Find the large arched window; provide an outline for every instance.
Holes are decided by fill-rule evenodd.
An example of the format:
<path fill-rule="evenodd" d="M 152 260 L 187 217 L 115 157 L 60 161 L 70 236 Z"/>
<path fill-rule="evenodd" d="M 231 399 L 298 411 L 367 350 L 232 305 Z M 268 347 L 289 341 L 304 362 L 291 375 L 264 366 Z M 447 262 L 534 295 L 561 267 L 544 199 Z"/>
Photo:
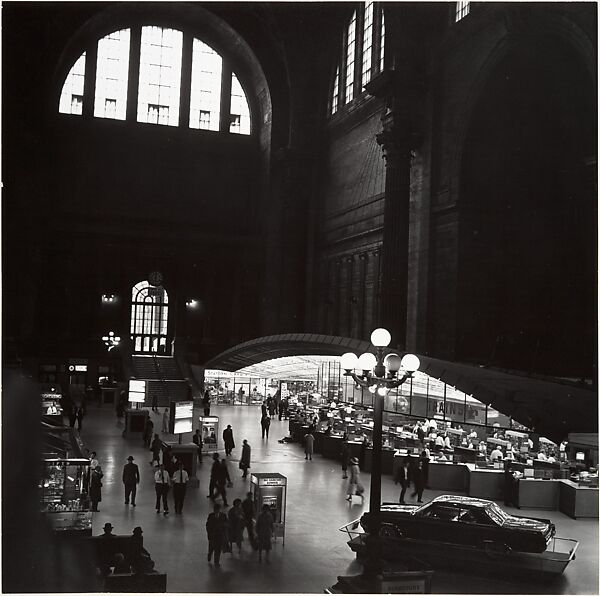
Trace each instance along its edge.
<path fill-rule="evenodd" d="M 147 281 L 141 281 L 133 287 L 132 294 L 131 317 L 131 339 L 133 344 L 134 352 L 141 353 L 167 353 L 168 294 L 162 286 L 153 286 Z"/>
<path fill-rule="evenodd" d="M 175 29 L 149 25 L 134 29 L 124 29 L 113 32 L 99 40 L 92 52 L 87 52 L 90 61 L 86 65 L 86 51 L 82 54 L 70 70 L 63 85 L 59 106 L 59 113 L 80 115 L 91 114 L 96 117 L 120 120 L 133 120 L 144 123 L 226 132 L 247 135 L 251 132 L 250 111 L 247 97 L 240 81 L 232 69 L 230 63 L 202 40 L 194 38 L 185 44 L 187 33 Z M 91 92 L 84 96 L 85 77 L 91 77 L 94 81 Z M 187 80 L 190 85 L 181 84 Z"/>
<path fill-rule="evenodd" d="M 369 0 L 359 5 L 352 15 L 344 33 L 343 45 L 341 55 L 337 65 L 331 91 L 330 108 L 330 113 L 334 114 L 342 106 L 356 98 L 362 91 L 364 86 L 371 80 L 372 76 L 383 69 L 385 42 L 385 26 L 383 9 L 380 3 Z"/>

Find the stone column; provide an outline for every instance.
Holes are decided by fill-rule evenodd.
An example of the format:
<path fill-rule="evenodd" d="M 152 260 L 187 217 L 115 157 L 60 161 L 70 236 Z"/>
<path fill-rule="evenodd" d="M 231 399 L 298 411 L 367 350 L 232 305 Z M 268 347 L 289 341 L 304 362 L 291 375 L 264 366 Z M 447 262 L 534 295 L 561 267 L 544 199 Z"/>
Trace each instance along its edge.
<path fill-rule="evenodd" d="M 388 329 L 392 336 L 392 345 L 404 349 L 406 344 L 409 238 L 409 218 L 411 161 L 412 151 L 418 140 L 413 124 L 416 120 L 414 107 L 419 100 L 414 91 L 400 85 L 397 73 L 392 70 L 384 70 L 365 87 L 369 93 L 385 101 L 385 108 L 381 118 L 382 131 L 376 135 L 377 143 L 381 146 L 386 168 L 383 238 L 381 260 L 381 307 L 377 324 Z"/>

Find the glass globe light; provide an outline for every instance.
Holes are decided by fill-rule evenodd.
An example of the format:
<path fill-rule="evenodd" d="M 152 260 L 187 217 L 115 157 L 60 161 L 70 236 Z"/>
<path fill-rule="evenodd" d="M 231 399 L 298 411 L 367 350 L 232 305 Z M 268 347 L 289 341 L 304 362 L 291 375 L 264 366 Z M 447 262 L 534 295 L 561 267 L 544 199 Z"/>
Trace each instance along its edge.
<path fill-rule="evenodd" d="M 377 390 L 378 395 L 384 397 L 386 396 L 388 392 L 388 388 L 386 387 L 379 387 Z"/>
<path fill-rule="evenodd" d="M 420 360 L 416 355 L 410 354 L 405 354 L 401 361 L 401 367 L 409 373 L 413 373 L 419 369 L 420 364 Z"/>
<path fill-rule="evenodd" d="M 355 354 L 350 352 L 345 354 L 341 356 L 340 362 L 342 369 L 347 370 L 352 370 L 357 368 L 358 362 L 358 358 Z"/>
<path fill-rule="evenodd" d="M 391 335 L 387 329 L 381 328 L 377 328 L 372 332 L 371 337 L 371 343 L 376 347 L 384 347 L 388 346 L 391 341 Z"/>
<path fill-rule="evenodd" d="M 373 393 L 374 394 L 376 392 L 377 388 L 375 385 L 372 385 L 368 387 L 369 392 Z"/>
<path fill-rule="evenodd" d="M 369 352 L 365 352 L 358 359 L 358 364 L 357 368 L 358 368 L 364 371 L 370 371 L 376 366 L 377 362 L 375 355 Z"/>
<path fill-rule="evenodd" d="M 401 359 L 399 355 L 394 353 L 389 353 L 384 359 L 384 365 L 386 369 L 390 372 L 396 372 L 400 369 L 401 365 Z"/>

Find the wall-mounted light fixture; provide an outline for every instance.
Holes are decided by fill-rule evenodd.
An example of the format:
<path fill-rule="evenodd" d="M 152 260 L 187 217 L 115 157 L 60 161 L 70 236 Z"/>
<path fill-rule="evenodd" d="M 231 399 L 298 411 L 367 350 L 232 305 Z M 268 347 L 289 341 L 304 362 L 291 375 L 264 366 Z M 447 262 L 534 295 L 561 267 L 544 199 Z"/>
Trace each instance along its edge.
<path fill-rule="evenodd" d="M 116 296 L 113 294 L 103 294 L 102 297 L 102 302 L 108 303 L 113 302 L 116 300 Z"/>
<path fill-rule="evenodd" d="M 118 335 L 117 337 L 112 330 L 109 334 L 102 337 L 103 341 L 107 347 L 108 351 L 111 351 L 115 347 L 119 345 L 121 339 Z"/>
<path fill-rule="evenodd" d="M 192 298 L 190 298 L 186 300 L 186 306 L 189 308 L 196 308 L 198 305 L 198 301 Z"/>

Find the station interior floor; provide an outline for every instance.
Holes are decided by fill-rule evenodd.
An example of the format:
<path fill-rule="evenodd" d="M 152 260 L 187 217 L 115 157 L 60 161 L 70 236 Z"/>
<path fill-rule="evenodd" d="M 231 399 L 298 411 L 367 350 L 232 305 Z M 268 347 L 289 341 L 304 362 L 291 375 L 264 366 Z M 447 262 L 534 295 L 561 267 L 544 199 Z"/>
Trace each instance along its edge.
<path fill-rule="evenodd" d="M 85 447 L 95 451 L 104 473 L 101 504 L 98 512 L 93 514 L 93 535 L 100 535 L 106 521 L 113 525 L 115 534 L 130 535 L 135 526 L 142 526 L 144 533 L 144 544 L 156 563 L 157 570 L 167 573 L 167 592 L 226 593 L 320 593 L 337 582 L 337 576 L 360 574 L 362 567 L 346 543 L 349 537 L 338 528 L 360 517 L 368 507 L 369 474 L 363 472 L 360 477 L 367 490 L 364 503 L 355 496 L 351 505 L 345 500 L 347 480 L 343 480 L 339 463 L 315 454 L 312 461 L 305 460 L 302 446 L 294 443 L 279 443 L 278 439 L 288 435 L 288 421 L 273 418 L 268 439 L 261 439 L 259 406 L 213 406 L 210 413 L 219 417 L 219 436 L 227 424 L 232 424 L 236 445 L 228 465 L 235 486 L 227 491 L 229 504 L 237 497 L 243 498 L 249 489 L 249 478 L 243 481 L 238 465 L 242 440 L 247 439 L 252 448 L 251 472 L 278 472 L 288 477 L 285 546 L 280 538 L 274 543 L 269 562 L 259 563 L 257 554 L 246 540 L 242 546 L 242 553 L 223 554 L 220 569 L 207 562 L 206 517 L 212 509 L 210 500 L 206 497 L 210 471 L 209 456 L 198 470 L 199 488 L 188 488 L 183 514 L 175 516 L 170 492 L 171 513 L 167 516 L 156 514 L 151 455 L 139 438 L 122 438 L 123 425 L 117 421 L 113 406 L 89 405 L 81 434 Z M 555 522 L 558 536 L 578 539 L 580 543 L 576 558 L 562 575 L 551 584 L 480 575 L 435 571 L 432 581 L 432 593 L 507 594 L 598 594 L 598 520 L 574 520 L 557 511 L 516 510 L 499 503 L 506 511 L 525 516 L 550 518 Z M 122 467 L 130 454 L 134 457 L 141 475 L 136 508 L 124 505 L 124 493 L 121 479 Z M 382 502 L 398 502 L 399 490 L 390 476 L 384 476 L 382 483 Z M 430 500 L 442 492 L 426 490 L 423 499 Z M 152 414 L 156 431 L 161 429 L 160 414 Z M 194 414 L 196 422 L 202 412 L 196 407 Z M 189 434 L 183 436 L 183 443 L 192 441 Z M 178 437 L 166 435 L 163 439 L 176 441 Z M 221 439 L 219 453 L 224 454 Z"/>

